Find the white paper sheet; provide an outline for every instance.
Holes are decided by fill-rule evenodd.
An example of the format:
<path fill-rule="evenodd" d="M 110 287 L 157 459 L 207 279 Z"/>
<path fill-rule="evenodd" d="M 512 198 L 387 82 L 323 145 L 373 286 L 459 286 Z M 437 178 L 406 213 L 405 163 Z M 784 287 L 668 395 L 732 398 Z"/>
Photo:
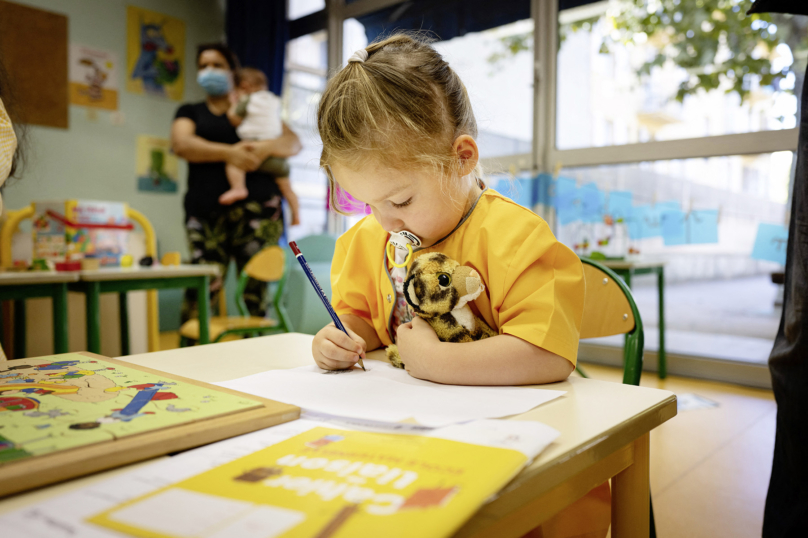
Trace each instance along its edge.
<path fill-rule="evenodd" d="M 282 441 L 317 426 L 338 427 L 333 423 L 301 419 L 209 445 L 177 455 L 45 501 L 0 516 L 0 527 L 3 531 L 2 536 L 24 536 L 28 538 L 119 538 L 122 534 L 85 522 L 85 519 L 127 501 L 163 488 Z M 427 435 L 465 442 L 518 450 L 532 460 L 559 436 L 559 432 L 543 424 L 525 421 L 503 421 L 483 420 L 436 429 L 428 429 Z M 365 424 L 365 429 L 398 430 L 397 425 Z M 272 515 L 273 528 L 278 527 L 277 514 Z M 263 526 L 267 518 L 262 516 L 259 522 Z M 232 535 L 247 537 L 240 532 Z"/>
<path fill-rule="evenodd" d="M 485 418 L 497 418 L 522 413 L 562 395 L 564 391 L 517 387 L 479 387 L 443 385 L 413 378 L 404 371 L 382 362 L 366 361 L 366 370 L 324 371 L 313 365 L 287 370 L 274 370 L 216 384 L 220 386 L 295 405 L 307 410 L 352 418 L 391 422 L 414 419 L 421 425 L 437 427 Z"/>

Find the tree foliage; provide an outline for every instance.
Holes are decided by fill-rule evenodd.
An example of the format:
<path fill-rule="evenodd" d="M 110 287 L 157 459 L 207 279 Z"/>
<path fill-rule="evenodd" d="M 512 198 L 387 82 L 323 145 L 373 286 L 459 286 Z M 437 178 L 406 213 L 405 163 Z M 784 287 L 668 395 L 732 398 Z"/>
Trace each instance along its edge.
<path fill-rule="evenodd" d="M 778 53 L 774 50 L 781 44 L 787 44 L 792 53 L 808 50 L 808 33 L 805 21 L 789 15 L 767 14 L 746 15 L 747 0 L 612 0 L 606 17 L 609 31 L 603 36 L 600 52 L 608 55 L 617 44 L 628 47 L 650 45 L 649 50 L 653 51 L 636 72 L 640 78 L 649 76 L 655 68 L 672 65 L 682 68 L 687 74 L 673 97 L 680 102 L 690 95 L 722 88 L 728 93 L 736 92 L 744 101 L 748 96 L 756 79 L 761 86 L 779 88 L 782 81 L 792 72 L 793 64 L 778 70 L 772 69 L 772 61 Z M 502 49 L 489 56 L 488 61 L 495 65 L 508 57 L 530 49 L 532 45 L 532 34 L 522 34 L 501 39 Z M 573 31 L 592 31 L 600 19 L 594 18 L 559 27 L 560 45 Z"/>

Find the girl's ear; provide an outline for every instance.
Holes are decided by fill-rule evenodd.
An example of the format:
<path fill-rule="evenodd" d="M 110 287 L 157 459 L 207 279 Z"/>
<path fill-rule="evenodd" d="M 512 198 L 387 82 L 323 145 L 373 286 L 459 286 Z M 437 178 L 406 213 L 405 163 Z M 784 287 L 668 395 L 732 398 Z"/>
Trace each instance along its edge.
<path fill-rule="evenodd" d="M 453 149 L 459 160 L 459 172 L 461 177 L 472 173 L 477 165 L 479 158 L 479 151 L 476 143 L 473 137 L 464 134 L 458 137 L 453 144 Z"/>

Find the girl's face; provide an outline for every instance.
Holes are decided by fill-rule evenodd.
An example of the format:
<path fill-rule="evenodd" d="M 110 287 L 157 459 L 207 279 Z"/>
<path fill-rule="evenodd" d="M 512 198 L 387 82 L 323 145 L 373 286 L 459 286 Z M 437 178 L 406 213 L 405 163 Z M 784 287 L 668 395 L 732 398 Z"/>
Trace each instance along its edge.
<path fill-rule="evenodd" d="M 471 175 L 466 175 L 448 180 L 442 189 L 440 177 L 421 171 L 404 171 L 369 163 L 356 171 L 336 163 L 331 168 L 335 181 L 356 199 L 370 206 L 374 217 L 387 232 L 410 231 L 420 238 L 424 247 L 431 246 L 451 232 L 457 225 L 477 196 L 479 189 Z M 475 156 L 471 169 L 477 164 Z"/>

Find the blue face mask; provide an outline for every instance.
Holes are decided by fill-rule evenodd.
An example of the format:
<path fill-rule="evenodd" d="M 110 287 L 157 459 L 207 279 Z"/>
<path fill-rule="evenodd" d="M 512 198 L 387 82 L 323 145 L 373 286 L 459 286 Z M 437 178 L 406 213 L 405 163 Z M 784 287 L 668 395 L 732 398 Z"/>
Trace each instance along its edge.
<path fill-rule="evenodd" d="M 213 96 L 219 96 L 227 94 L 232 88 L 232 80 L 229 72 L 223 69 L 213 68 L 206 68 L 198 72 L 197 80 L 198 84 L 203 88 L 208 95 Z"/>

